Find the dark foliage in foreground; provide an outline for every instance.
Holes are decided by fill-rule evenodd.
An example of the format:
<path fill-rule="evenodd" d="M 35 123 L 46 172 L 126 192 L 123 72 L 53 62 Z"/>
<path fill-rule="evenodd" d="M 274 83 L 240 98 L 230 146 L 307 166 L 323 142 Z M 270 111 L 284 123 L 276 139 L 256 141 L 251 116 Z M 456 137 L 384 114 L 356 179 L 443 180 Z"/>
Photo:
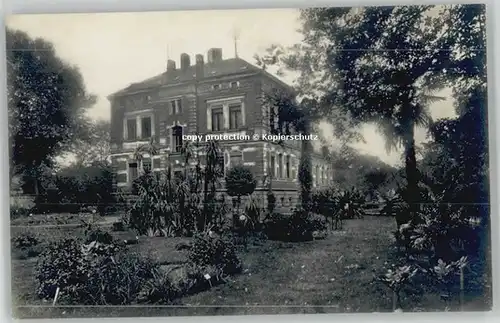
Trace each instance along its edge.
<path fill-rule="evenodd" d="M 104 215 L 113 210 L 115 202 L 117 202 L 112 190 L 113 176 L 112 171 L 109 167 L 101 165 L 91 166 L 78 166 L 69 167 L 54 175 L 46 175 L 41 182 L 41 188 L 40 193 L 35 199 L 35 205 L 34 212 L 39 213 L 77 213 L 82 211 L 86 208 L 91 208 L 101 215 Z"/>
<path fill-rule="evenodd" d="M 194 237 L 193 243 L 189 251 L 188 258 L 189 261 L 194 264 L 201 267 L 215 266 L 227 274 L 233 274 L 239 272 L 241 269 L 241 262 L 237 255 L 235 246 L 232 242 L 217 235 L 213 234 L 207 234 L 203 233 Z"/>
<path fill-rule="evenodd" d="M 285 215 L 277 213 L 269 215 L 264 224 L 264 231 L 268 238 L 272 240 L 276 240 L 288 242 L 292 242 L 309 241 L 313 240 L 313 232 L 326 231 L 326 221 L 324 217 L 301 209 L 297 209 L 290 215 Z"/>

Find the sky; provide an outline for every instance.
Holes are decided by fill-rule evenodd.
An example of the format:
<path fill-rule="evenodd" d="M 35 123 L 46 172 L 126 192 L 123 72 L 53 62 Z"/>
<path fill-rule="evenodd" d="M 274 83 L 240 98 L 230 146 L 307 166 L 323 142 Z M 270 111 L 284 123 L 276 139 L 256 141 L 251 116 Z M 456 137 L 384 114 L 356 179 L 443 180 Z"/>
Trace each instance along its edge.
<path fill-rule="evenodd" d="M 33 37 L 41 37 L 53 43 L 59 56 L 71 64 L 78 66 L 84 78 L 88 91 L 98 96 L 98 103 L 88 112 L 91 117 L 97 119 L 110 119 L 110 106 L 106 96 L 133 83 L 161 73 L 165 70 L 167 59 L 174 59 L 179 67 L 180 53 L 188 53 L 193 63 L 195 54 L 206 54 L 207 50 L 213 47 L 222 48 L 224 58 L 234 57 L 235 53 L 234 34 L 238 35 L 237 49 L 238 56 L 254 64 L 253 54 L 264 52 L 272 44 L 290 45 L 300 42 L 302 38 L 299 32 L 298 11 L 293 9 L 247 9 L 243 10 L 147 12 L 131 13 L 46 14 L 40 15 L 19 15 L 6 17 L 7 27 L 24 31 Z M 353 144 L 354 148 L 363 153 L 376 156 L 388 164 L 396 165 L 401 163 L 401 150 L 396 150 L 389 153 L 385 150 L 384 140 L 377 132 L 375 126 L 367 125 L 361 130 L 366 142 Z M 434 119 L 454 116 L 453 104 L 448 90 L 441 94 L 448 99 L 431 107 L 431 114 Z M 416 138 L 417 143 L 424 141 L 426 136 L 424 131 L 417 129 Z M 330 130 L 325 125 L 323 134 L 331 140 Z M 286 79 L 287 83 L 292 83 L 294 79 Z"/>

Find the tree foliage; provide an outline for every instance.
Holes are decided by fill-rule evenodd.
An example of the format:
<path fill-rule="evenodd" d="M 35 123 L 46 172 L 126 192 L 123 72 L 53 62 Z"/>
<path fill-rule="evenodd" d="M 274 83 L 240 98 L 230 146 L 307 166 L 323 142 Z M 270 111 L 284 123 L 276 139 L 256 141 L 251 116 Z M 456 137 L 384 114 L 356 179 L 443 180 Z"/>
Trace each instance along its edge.
<path fill-rule="evenodd" d="M 86 109 L 95 103 L 95 97 L 87 93 L 82 76 L 77 68 L 70 65 L 57 56 L 54 45 L 41 38 L 34 39 L 24 32 L 8 29 L 6 34 L 7 60 L 7 71 L 9 130 L 9 139 L 11 151 L 11 177 L 25 169 L 29 169 L 35 172 L 43 163 L 51 164 L 52 158 L 64 149 L 69 147 L 76 139 L 86 138 L 88 120 L 85 115 Z"/>
<path fill-rule="evenodd" d="M 250 195 L 254 192 L 256 185 L 256 181 L 253 176 L 251 170 L 246 167 L 237 165 L 229 170 L 227 174 L 225 179 L 226 183 L 227 194 L 230 196 L 235 196 L 240 197 L 246 195 Z"/>
<path fill-rule="evenodd" d="M 98 120 L 89 124 L 89 134 L 88 138 L 83 138 L 86 140 L 77 140 L 72 151 L 76 158 L 76 164 L 84 166 L 97 165 L 107 165 L 110 152 L 110 125 L 109 121 L 103 120 Z"/>
<path fill-rule="evenodd" d="M 302 94 L 315 97 L 319 103 L 319 112 L 336 126 L 337 131 L 344 132 L 363 123 L 375 123 L 386 140 L 386 149 L 403 148 L 409 202 L 412 207 L 409 218 L 399 219 L 398 223 L 404 223 L 416 215 L 419 177 L 416 158 L 415 126 L 429 127 L 432 122 L 429 111 L 429 104 L 441 99 L 435 95 L 436 91 L 444 88 L 456 74 L 473 73 L 475 69 L 466 66 L 466 61 L 473 58 L 465 58 L 456 52 L 476 43 L 478 39 L 470 36 L 467 26 L 471 26 L 479 6 L 388 6 L 384 7 L 343 8 L 315 8 L 301 11 L 303 42 L 290 48 L 272 47 L 267 56 L 261 59 L 264 63 L 271 64 L 278 62 L 287 69 L 299 72 L 298 87 Z M 452 22 L 458 18 L 466 22 L 455 27 Z M 339 122 L 339 115 L 347 116 Z"/>

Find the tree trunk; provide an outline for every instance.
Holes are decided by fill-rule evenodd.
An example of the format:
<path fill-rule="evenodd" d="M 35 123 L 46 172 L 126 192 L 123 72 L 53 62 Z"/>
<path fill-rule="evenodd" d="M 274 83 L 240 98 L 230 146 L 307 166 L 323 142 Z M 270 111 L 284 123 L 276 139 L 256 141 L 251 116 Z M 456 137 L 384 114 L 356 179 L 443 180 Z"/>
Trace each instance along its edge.
<path fill-rule="evenodd" d="M 412 221 L 416 219 L 419 208 L 420 196 L 418 186 L 418 172 L 416 158 L 414 132 L 414 122 L 411 118 L 408 123 L 407 132 L 404 139 L 404 147 L 405 169 L 406 177 L 407 179 L 406 200 L 409 205 L 410 211 L 406 218 L 401 218 L 402 223 L 398 223 L 398 225 Z"/>
<path fill-rule="evenodd" d="M 39 185 L 38 176 L 36 173 L 34 177 L 33 176 L 34 189 L 34 193 L 36 197 L 39 196 Z"/>
<path fill-rule="evenodd" d="M 301 145 L 301 156 L 299 168 L 299 179 L 301 186 L 301 200 L 302 208 L 306 210 L 310 210 L 311 190 L 312 183 L 311 164 L 311 144 L 309 140 L 302 140 Z M 310 134 L 310 125 L 308 120 L 304 122 L 304 128 L 302 132 L 305 136 L 306 135 Z"/>

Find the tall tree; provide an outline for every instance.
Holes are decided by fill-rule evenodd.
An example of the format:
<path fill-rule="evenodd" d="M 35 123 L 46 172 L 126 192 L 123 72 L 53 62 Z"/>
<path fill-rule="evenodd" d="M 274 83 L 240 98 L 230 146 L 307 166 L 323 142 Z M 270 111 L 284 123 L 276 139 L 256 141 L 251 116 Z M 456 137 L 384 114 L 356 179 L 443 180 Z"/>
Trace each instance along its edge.
<path fill-rule="evenodd" d="M 88 138 L 83 138 L 86 140 L 79 140 L 74 144 L 74 148 L 72 150 L 76 157 L 76 164 L 84 166 L 97 165 L 107 165 L 110 152 L 110 125 L 109 121 L 99 120 L 100 121 L 95 121 L 90 124 L 89 134 Z"/>
<path fill-rule="evenodd" d="M 456 99 L 456 112 L 458 117 L 439 120 L 433 124 L 432 131 L 435 141 L 432 150 L 428 150 L 427 160 L 433 159 L 437 160 L 434 164 L 442 162 L 436 159 L 445 155 L 449 158 L 448 171 L 455 171 L 461 176 L 449 176 L 449 180 L 458 180 L 461 185 L 447 183 L 455 188 L 447 191 L 447 200 L 453 199 L 471 203 L 488 203 L 488 133 L 487 110 L 487 91 L 485 9 L 485 5 L 458 5 L 446 8 L 447 18 L 444 22 L 447 26 L 447 37 L 460 40 L 454 43 L 454 55 L 449 65 L 447 74 L 445 79 L 452 88 Z M 434 173 L 435 178 L 439 175 Z"/>
<path fill-rule="evenodd" d="M 86 138 L 88 120 L 85 116 L 85 111 L 94 104 L 96 98 L 87 92 L 82 76 L 77 68 L 69 65 L 58 57 L 52 44 L 42 39 L 33 39 L 23 32 L 7 29 L 6 37 L 7 57 L 7 73 L 10 155 L 11 161 L 10 178 L 22 172 L 29 174 L 34 180 L 34 193 L 38 194 L 38 183 L 37 179 L 39 170 L 43 164 L 52 165 L 52 158 L 68 147 L 77 139 Z"/>
<path fill-rule="evenodd" d="M 426 76 L 444 73 L 450 58 L 450 37 L 443 36 L 445 29 L 442 23 L 444 18 L 442 8 L 427 6 L 402 6 L 398 7 L 330 8 L 309 9 L 301 11 L 303 43 L 286 50 L 272 52 L 284 53 L 280 61 L 286 68 L 301 72 L 298 83 L 308 95 L 316 95 L 321 103 L 322 114 L 336 126 L 338 116 L 345 115 L 346 121 L 341 130 L 364 123 L 375 123 L 386 140 L 386 148 L 403 147 L 407 183 L 406 198 L 412 208 L 407 217 L 396 219 L 399 225 L 415 218 L 418 205 L 418 174 L 415 149 L 415 126 L 427 126 L 430 122 L 428 104 L 438 99 L 433 92 L 444 87 L 439 78 L 431 79 Z"/>
<path fill-rule="evenodd" d="M 273 126 L 271 130 L 283 134 L 292 131 L 302 134 L 306 136 L 311 134 L 312 123 L 317 119 L 317 100 L 309 98 L 304 98 L 299 102 L 294 93 L 276 90 L 266 94 L 265 99 L 265 103 L 270 109 L 270 121 Z M 313 149 L 311 142 L 308 140 L 301 140 L 301 153 L 298 172 L 298 179 L 300 183 L 300 196 L 301 204 L 304 209 L 309 210 L 311 206 L 311 190 L 313 185 L 311 156 Z M 270 185 L 272 182 L 272 178 L 273 170 L 270 170 L 269 175 Z M 277 113 L 278 124 L 275 126 L 274 117 L 275 113 Z M 268 186 L 269 191 L 268 200 L 272 194 L 271 186 Z M 277 129 L 273 128 L 277 125 Z"/>
<path fill-rule="evenodd" d="M 427 170 L 425 174 L 432 182 L 435 191 L 439 192 L 442 202 L 453 205 L 458 214 L 462 214 L 462 221 L 472 217 L 481 218 L 480 230 L 477 235 L 468 234 L 465 240 L 475 249 L 469 250 L 469 254 L 477 251 L 480 258 L 489 255 L 488 248 L 490 244 L 490 223 L 488 124 L 486 53 L 486 5 L 477 5 L 458 5 L 448 7 L 445 23 L 448 31 L 447 37 L 457 40 L 454 44 L 454 53 L 445 79 L 453 89 L 456 105 L 457 118 L 440 120 L 433 124 L 432 131 L 435 141 L 427 150 L 424 162 Z"/>

